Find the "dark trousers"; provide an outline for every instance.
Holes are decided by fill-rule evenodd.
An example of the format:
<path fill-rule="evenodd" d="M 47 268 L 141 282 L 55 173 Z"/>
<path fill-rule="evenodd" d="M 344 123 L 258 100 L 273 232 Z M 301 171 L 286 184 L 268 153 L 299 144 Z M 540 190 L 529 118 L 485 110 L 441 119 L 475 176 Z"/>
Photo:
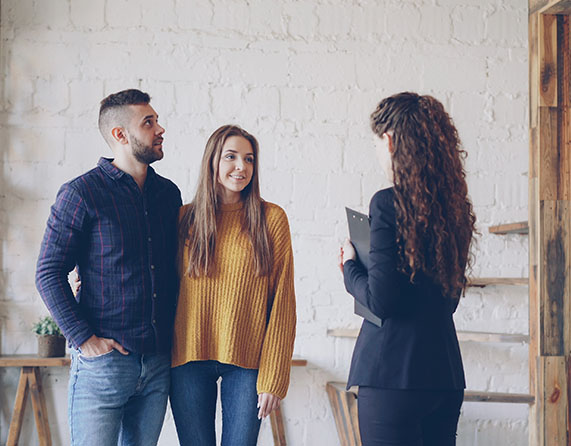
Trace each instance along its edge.
<path fill-rule="evenodd" d="M 358 396 L 358 413 L 360 433 L 363 446 L 452 446 L 456 444 L 456 431 L 464 394 L 464 390 L 442 391 L 404 390 L 384 389 L 369 387 L 359 387 Z"/>

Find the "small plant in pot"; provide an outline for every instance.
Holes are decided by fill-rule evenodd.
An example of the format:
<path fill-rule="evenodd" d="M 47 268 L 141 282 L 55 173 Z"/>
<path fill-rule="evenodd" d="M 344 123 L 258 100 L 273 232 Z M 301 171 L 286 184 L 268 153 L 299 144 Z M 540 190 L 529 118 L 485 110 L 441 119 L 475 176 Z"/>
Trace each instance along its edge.
<path fill-rule="evenodd" d="M 61 357 L 65 356 L 65 345 L 66 341 L 64 336 L 62 334 L 60 329 L 51 316 L 45 316 L 33 325 L 32 331 L 37 335 L 38 343 L 38 357 Z"/>

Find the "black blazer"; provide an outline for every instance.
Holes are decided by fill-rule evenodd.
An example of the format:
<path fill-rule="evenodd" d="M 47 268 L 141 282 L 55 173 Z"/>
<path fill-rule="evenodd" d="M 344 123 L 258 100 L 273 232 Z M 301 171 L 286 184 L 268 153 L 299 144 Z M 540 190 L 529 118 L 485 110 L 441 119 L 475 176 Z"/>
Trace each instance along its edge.
<path fill-rule="evenodd" d="M 407 276 L 397 271 L 396 221 L 393 188 L 377 191 L 370 202 L 371 238 L 368 272 L 359 262 L 348 260 L 344 266 L 344 280 L 347 291 L 384 321 L 380 328 L 364 319 L 354 350 L 348 382 L 348 387 L 355 385 L 394 389 L 411 389 L 458 390 L 466 387 L 460 350 L 452 316 L 458 304 L 459 298 L 444 297 L 438 287 L 422 273 L 418 273 L 412 285 Z"/>

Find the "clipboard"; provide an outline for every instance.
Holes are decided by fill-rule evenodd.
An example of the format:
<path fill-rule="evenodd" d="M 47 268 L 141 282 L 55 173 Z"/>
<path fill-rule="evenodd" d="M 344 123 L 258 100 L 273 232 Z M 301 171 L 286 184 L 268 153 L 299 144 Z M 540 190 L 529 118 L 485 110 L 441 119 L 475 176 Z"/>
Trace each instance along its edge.
<path fill-rule="evenodd" d="M 367 270 L 369 266 L 370 236 L 370 221 L 368 216 L 346 207 L 346 210 L 350 239 L 355 248 L 357 255 L 357 261 L 361 263 Z M 354 304 L 354 312 L 380 328 L 383 321 L 355 299 Z"/>

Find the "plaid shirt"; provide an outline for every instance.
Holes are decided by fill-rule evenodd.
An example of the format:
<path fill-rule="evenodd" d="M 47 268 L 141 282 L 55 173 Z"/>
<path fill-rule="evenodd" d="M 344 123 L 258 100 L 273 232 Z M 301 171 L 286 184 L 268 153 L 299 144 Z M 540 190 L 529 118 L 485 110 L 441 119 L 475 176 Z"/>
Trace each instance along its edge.
<path fill-rule="evenodd" d="M 180 191 L 174 183 L 158 175 L 149 167 L 143 192 L 132 177 L 111 164 L 112 160 L 101 158 L 96 168 L 62 186 L 52 207 L 37 264 L 36 285 L 44 302 L 69 341 L 76 348 L 93 335 L 114 339 L 128 350 L 137 353 L 170 352 L 177 288 L 177 275 L 175 266 L 177 237 L 176 228 L 178 210 L 181 205 Z M 77 264 L 82 283 L 79 293 L 75 299 L 67 279 L 68 274 Z"/>

